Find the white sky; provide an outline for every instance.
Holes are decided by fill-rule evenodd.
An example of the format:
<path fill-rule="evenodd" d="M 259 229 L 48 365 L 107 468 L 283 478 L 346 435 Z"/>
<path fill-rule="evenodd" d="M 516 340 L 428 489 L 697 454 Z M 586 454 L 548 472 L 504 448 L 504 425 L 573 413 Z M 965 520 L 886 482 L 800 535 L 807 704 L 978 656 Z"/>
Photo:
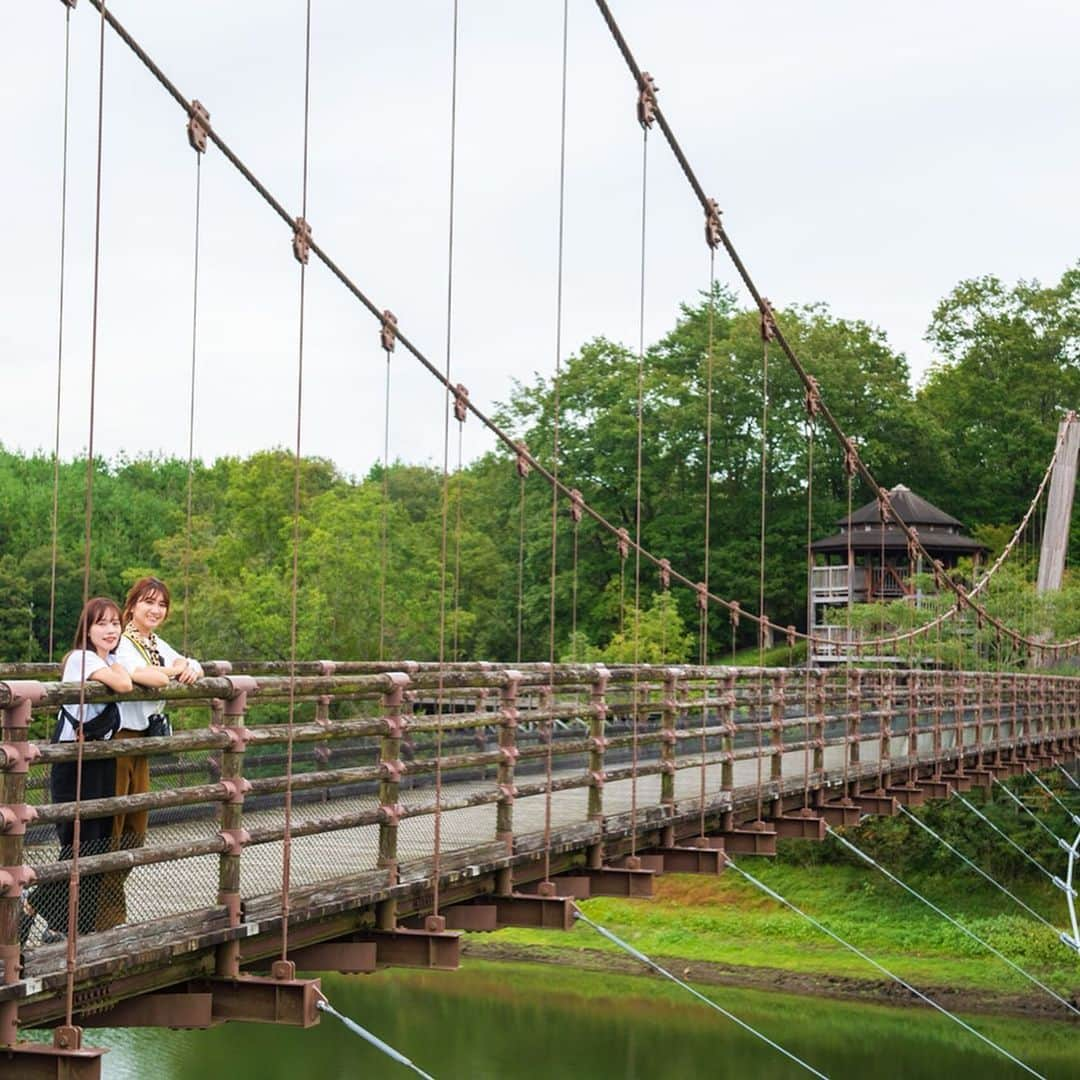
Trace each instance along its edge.
<path fill-rule="evenodd" d="M 1054 281 L 1079 255 L 1080 5 L 1064 0 L 869 3 L 864 0 L 755 3 L 613 0 L 613 10 L 642 66 L 656 76 L 663 108 L 756 280 L 776 304 L 825 300 L 837 314 L 878 323 L 919 374 L 931 358 L 922 337 L 934 304 L 962 278 L 986 273 Z M 446 350 L 451 1 L 313 3 L 309 216 L 318 242 L 441 368 Z M 483 408 L 508 397 L 512 380 L 553 371 L 562 3 L 461 0 L 452 372 Z M 102 243 L 95 448 L 100 452 L 187 454 L 195 165 L 180 110 L 111 31 L 107 31 Z M 65 7 L 57 0 L 5 0 L 0 96 L 4 119 L 5 256 L 0 262 L 0 442 L 26 451 L 52 447 L 56 369 Z M 203 164 L 196 452 L 206 459 L 294 441 L 298 279 L 288 231 L 213 148 Z M 593 2 L 571 0 L 563 353 L 599 333 L 633 344 L 637 335 L 641 134 L 634 117 L 635 87 Z M 216 129 L 288 208 L 300 212 L 304 0 L 147 2 L 115 0 L 109 6 L 182 90 L 208 105 Z M 376 324 L 313 258 L 308 280 L 303 449 L 361 474 L 382 454 L 384 362 Z M 73 12 L 62 453 L 76 454 L 87 441 L 98 15 L 85 0 Z M 658 338 L 709 279 L 701 212 L 657 130 L 650 140 L 645 337 Z M 400 349 L 395 355 L 391 455 L 414 461 L 442 462 L 442 396 L 435 381 Z M 474 419 L 466 425 L 466 459 L 491 444 Z M 721 280 L 735 279 L 726 261 L 717 260 Z"/>

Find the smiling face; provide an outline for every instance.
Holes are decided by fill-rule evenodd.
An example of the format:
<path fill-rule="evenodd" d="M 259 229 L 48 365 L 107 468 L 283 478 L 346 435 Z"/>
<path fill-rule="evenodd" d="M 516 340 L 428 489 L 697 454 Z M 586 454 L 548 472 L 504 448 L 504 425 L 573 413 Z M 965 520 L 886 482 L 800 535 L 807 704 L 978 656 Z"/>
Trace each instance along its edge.
<path fill-rule="evenodd" d="M 113 607 L 102 612 L 96 620 L 89 626 L 89 638 L 90 646 L 100 657 L 105 658 L 114 651 L 120 639 L 122 629 L 119 608 Z"/>
<path fill-rule="evenodd" d="M 134 601 L 131 610 L 131 621 L 137 630 L 144 635 L 154 633 L 167 616 L 169 608 L 168 602 L 159 590 L 151 589 Z"/>

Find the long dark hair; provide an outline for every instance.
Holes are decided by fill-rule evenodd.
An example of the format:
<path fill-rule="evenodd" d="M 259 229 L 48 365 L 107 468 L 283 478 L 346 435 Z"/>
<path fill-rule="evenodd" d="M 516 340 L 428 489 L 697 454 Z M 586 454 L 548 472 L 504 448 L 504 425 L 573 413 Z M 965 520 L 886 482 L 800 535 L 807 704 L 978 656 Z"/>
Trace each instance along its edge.
<path fill-rule="evenodd" d="M 127 626 L 131 619 L 135 604 L 156 594 L 160 596 L 167 610 L 170 608 L 171 600 L 169 589 L 160 579 L 152 576 L 147 576 L 140 579 L 133 584 L 127 594 L 123 608 L 121 621 L 123 626 Z"/>
<path fill-rule="evenodd" d="M 120 606 L 111 598 L 103 597 L 96 597 L 89 600 L 83 609 L 78 622 L 71 651 L 64 658 L 62 664 L 65 664 L 72 652 L 81 651 L 95 651 L 89 637 L 90 627 L 110 612 L 115 612 L 119 618 L 121 614 Z"/>

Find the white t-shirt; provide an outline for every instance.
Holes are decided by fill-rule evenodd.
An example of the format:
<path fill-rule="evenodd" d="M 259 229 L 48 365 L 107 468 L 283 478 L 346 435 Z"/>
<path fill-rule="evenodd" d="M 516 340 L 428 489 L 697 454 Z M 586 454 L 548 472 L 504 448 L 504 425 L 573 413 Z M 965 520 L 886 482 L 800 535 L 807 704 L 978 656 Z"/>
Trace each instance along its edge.
<path fill-rule="evenodd" d="M 101 658 L 96 652 L 77 650 L 71 653 L 65 662 L 61 678 L 63 682 L 79 682 L 84 678 L 89 681 L 94 673 L 100 669 L 114 665 L 118 659 L 116 654 L 110 653 L 107 659 Z M 88 704 L 83 706 L 81 712 L 78 704 L 74 703 L 65 707 L 68 713 L 80 723 L 87 723 L 99 716 L 106 706 L 102 704 Z M 70 722 L 60 722 L 59 742 L 74 741 L 77 733 Z"/>
<path fill-rule="evenodd" d="M 162 713 L 165 707 L 165 701 L 132 701 L 120 703 L 120 728 L 124 730 L 143 731 L 148 728 L 150 715 Z M 128 637 L 122 636 L 116 651 L 116 659 L 130 674 L 140 668 L 151 666 L 145 657 Z M 165 667 L 170 666 L 180 655 L 161 638 L 157 637 L 157 648 Z M 198 670 L 201 678 L 202 670 L 197 661 L 185 657 Z"/>

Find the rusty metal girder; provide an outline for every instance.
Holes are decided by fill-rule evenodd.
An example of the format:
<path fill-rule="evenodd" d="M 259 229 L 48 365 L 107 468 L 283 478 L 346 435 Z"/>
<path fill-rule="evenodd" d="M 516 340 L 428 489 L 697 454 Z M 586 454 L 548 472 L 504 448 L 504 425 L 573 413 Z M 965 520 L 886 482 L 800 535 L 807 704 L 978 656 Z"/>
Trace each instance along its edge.
<path fill-rule="evenodd" d="M 210 994 L 213 998 L 213 1020 L 220 1021 L 275 1023 L 306 1028 L 319 1024 L 319 1015 L 316 1005 L 320 992 L 320 981 L 316 979 L 289 979 L 247 975 L 235 977 L 209 977 L 193 980 L 186 985 L 195 994 Z"/>
<path fill-rule="evenodd" d="M 862 816 L 862 811 L 860 805 L 851 800 L 840 800 L 821 805 L 817 808 L 825 819 L 828 824 L 834 826 L 853 826 L 858 824 Z"/>
<path fill-rule="evenodd" d="M 922 805 L 926 799 L 926 794 L 922 788 L 914 784 L 902 784 L 886 788 L 886 793 L 894 797 L 900 805 L 907 807 L 916 807 Z"/>
<path fill-rule="evenodd" d="M 774 857 L 777 851 L 777 834 L 775 830 L 766 826 L 765 822 L 761 822 L 758 827 L 733 828 L 718 834 L 723 838 L 725 850 L 732 854 L 741 854 Z"/>
<path fill-rule="evenodd" d="M 623 856 L 612 860 L 610 864 L 612 868 L 624 869 L 645 870 L 649 871 L 656 875 L 664 873 L 665 866 L 663 857 L 653 852 L 648 853 L 641 853 L 632 857 L 637 860 L 636 864 L 628 864 L 629 856 Z"/>
<path fill-rule="evenodd" d="M 225 1022 L 213 1015 L 213 993 L 159 992 L 126 999 L 106 1009 L 78 1015 L 78 1023 L 84 1027 L 156 1027 L 180 1029 L 204 1029 Z"/>
<path fill-rule="evenodd" d="M 437 931 L 401 927 L 391 930 L 362 930 L 350 936 L 350 940 L 357 942 L 374 942 L 377 947 L 377 967 L 394 966 L 446 970 L 457 970 L 460 960 L 460 932 L 447 930 Z"/>
<path fill-rule="evenodd" d="M 101 1047 L 68 1048 L 45 1044 L 19 1042 L 11 1046 L 0 1047 L 0 1076 L 21 1080 L 101 1080 L 101 1058 L 107 1051 Z"/>
<path fill-rule="evenodd" d="M 609 896 L 635 898 L 652 898 L 654 891 L 654 871 L 646 869 L 632 869 L 609 866 L 598 868 L 589 868 L 582 872 L 590 878 L 591 896 Z"/>
<path fill-rule="evenodd" d="M 827 825 L 825 818 L 816 813 L 797 813 L 778 816 L 770 819 L 769 823 L 774 828 L 778 837 L 821 841 L 825 840 Z"/>
<path fill-rule="evenodd" d="M 987 789 L 992 788 L 994 779 L 996 774 L 993 768 L 987 766 L 970 769 L 967 774 L 971 778 L 972 784 Z"/>
<path fill-rule="evenodd" d="M 928 799 L 940 800 L 948 799 L 953 789 L 952 783 L 948 779 L 936 778 L 919 779 L 914 782 L 923 791 Z"/>
<path fill-rule="evenodd" d="M 373 942 L 361 942 L 344 939 L 308 945 L 289 950 L 288 958 L 299 971 L 332 972 L 347 974 L 372 973 L 377 970 L 377 945 Z"/>
<path fill-rule="evenodd" d="M 852 796 L 852 800 L 857 804 L 862 814 L 880 816 L 894 816 L 899 812 L 896 799 L 883 790 L 867 793 L 862 793 Z"/>
<path fill-rule="evenodd" d="M 962 774 L 945 774 L 943 778 L 949 781 L 958 792 L 969 792 L 976 782 L 975 778 L 967 772 Z"/>
<path fill-rule="evenodd" d="M 590 878 L 574 872 L 562 875 L 556 875 L 552 877 L 552 883 L 555 887 L 555 895 L 559 897 L 569 897 L 575 899 L 588 899 L 592 895 Z"/>
<path fill-rule="evenodd" d="M 674 846 L 655 849 L 650 853 L 661 857 L 664 871 L 668 873 L 691 873 L 717 875 L 723 871 L 726 865 L 722 849 L 694 846 Z"/>

